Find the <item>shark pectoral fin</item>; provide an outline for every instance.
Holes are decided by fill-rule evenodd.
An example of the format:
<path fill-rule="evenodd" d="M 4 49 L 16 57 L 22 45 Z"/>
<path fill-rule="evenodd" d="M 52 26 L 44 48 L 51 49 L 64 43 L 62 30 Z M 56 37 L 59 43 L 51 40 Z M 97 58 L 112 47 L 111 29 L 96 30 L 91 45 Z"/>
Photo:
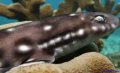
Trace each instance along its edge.
<path fill-rule="evenodd" d="M 41 49 L 39 50 L 27 60 L 26 61 L 25 63 L 36 62 L 38 62 L 42 61 L 50 63 L 54 62 L 55 58 L 54 57 L 54 49 Z"/>

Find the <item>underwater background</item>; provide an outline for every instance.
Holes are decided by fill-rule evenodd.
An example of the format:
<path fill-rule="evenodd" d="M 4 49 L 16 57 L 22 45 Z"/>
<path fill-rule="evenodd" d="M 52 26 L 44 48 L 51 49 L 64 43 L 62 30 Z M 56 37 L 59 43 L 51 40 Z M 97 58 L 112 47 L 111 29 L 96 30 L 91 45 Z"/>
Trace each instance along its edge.
<path fill-rule="evenodd" d="M 102 39 L 104 43 L 104 47 L 101 51 L 100 53 L 107 56 L 113 63 L 114 61 L 114 65 L 118 68 L 120 68 L 120 27 L 116 29 L 114 33 L 113 33 L 106 39 Z M 52 7 L 54 11 L 55 10 L 58 9 L 58 8 L 60 1 L 63 1 L 64 3 L 64 0 L 49 0 L 45 0 L 45 3 L 39 7 L 45 6 L 44 5 L 49 3 Z M 14 19 L 9 19 L 5 17 L 1 16 L 0 17 L 0 25 L 1 25 L 14 22 L 18 22 L 18 20 Z M 10 5 L 12 2 L 13 4 L 12 0 L 0 0 L 0 3 L 2 3 L 6 5 Z M 114 9 L 118 2 L 119 4 L 120 0 L 115 0 L 115 3 L 112 9 L 114 10 Z M 105 0 L 101 0 L 102 5 L 106 4 L 105 3 Z M 120 11 L 116 16 L 116 17 L 120 17 Z M 81 11 L 84 12 L 88 12 L 85 10 Z M 113 57 L 115 58 L 110 58 Z M 116 60 L 118 61 L 115 61 Z"/>

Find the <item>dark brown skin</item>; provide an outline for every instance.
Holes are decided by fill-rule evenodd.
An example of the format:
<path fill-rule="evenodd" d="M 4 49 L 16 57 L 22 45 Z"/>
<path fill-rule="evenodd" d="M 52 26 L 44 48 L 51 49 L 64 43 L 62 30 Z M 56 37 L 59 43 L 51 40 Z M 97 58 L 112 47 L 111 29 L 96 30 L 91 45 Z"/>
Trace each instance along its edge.
<path fill-rule="evenodd" d="M 117 27 L 118 23 L 118 19 L 115 17 L 111 15 L 103 13 L 99 13 L 95 12 L 94 13 L 90 12 L 91 13 L 76 13 L 66 14 L 58 16 L 47 18 L 37 21 L 35 21 L 21 25 L 1 30 L 0 31 L 0 64 L 1 62 L 0 70 L 4 72 L 5 69 L 9 69 L 11 68 L 27 62 L 34 62 L 39 61 L 52 62 L 55 60 L 54 56 L 55 52 L 55 48 L 63 46 L 73 42 L 73 41 L 80 40 L 81 43 L 80 48 L 85 46 L 99 38 L 109 34 L 110 33 Z M 66 39 L 62 37 L 67 34 L 70 34 L 70 37 Z M 59 37 L 63 38 L 61 40 L 57 42 L 55 39 L 55 38 Z M 71 34 L 73 31 L 75 35 L 76 33 L 76 35 L 74 38 Z M 79 33 L 76 32 L 80 29 Z M 54 40 L 51 42 L 49 41 Z M 99 19 L 100 17 L 100 21 Z M 101 27 L 102 26 L 104 27 Z"/>

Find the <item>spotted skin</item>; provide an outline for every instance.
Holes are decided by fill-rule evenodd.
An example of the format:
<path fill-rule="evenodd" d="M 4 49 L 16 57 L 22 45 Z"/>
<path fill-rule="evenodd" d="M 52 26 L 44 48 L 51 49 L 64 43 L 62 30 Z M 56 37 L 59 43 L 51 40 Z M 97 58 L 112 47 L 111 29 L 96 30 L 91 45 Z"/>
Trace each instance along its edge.
<path fill-rule="evenodd" d="M 96 40 L 100 38 L 109 34 L 114 31 L 118 24 L 118 19 L 112 15 L 107 14 L 103 13 L 95 12 L 90 12 L 88 13 L 74 13 L 61 15 L 47 18 L 41 20 L 35 21 L 12 27 L 0 30 L 0 70 L 1 72 L 6 71 L 11 68 L 19 65 L 24 63 L 33 62 L 37 62 L 41 61 L 48 62 L 52 62 L 56 59 L 61 57 L 78 49 L 83 47 Z"/>

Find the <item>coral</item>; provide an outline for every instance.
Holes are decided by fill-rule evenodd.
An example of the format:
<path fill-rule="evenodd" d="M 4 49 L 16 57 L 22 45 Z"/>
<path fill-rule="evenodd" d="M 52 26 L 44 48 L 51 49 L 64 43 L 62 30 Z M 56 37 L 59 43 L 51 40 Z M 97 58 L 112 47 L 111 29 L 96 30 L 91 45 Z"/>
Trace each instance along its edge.
<path fill-rule="evenodd" d="M 104 46 L 104 44 L 102 40 L 100 39 L 99 39 L 95 41 L 95 43 L 98 47 L 99 51 L 101 51 Z"/>
<path fill-rule="evenodd" d="M 113 11 L 112 10 L 115 0 L 110 0 L 112 1 L 108 0 L 105 0 L 105 5 L 103 7 L 100 0 L 94 0 L 95 4 L 87 7 L 86 9 L 87 11 L 98 12 L 102 12 L 111 14 L 116 15 L 120 12 L 120 3 L 118 3 Z"/>
<path fill-rule="evenodd" d="M 5 4 L 0 3 L 0 15 L 3 16 L 4 16 L 11 19 L 16 19 L 20 21 L 31 20 L 38 20 L 38 19 L 50 16 L 52 16 L 53 12 L 51 5 L 47 4 L 44 6 L 40 8 L 39 9 L 39 5 L 43 4 L 45 1 L 43 0 L 12 0 L 13 2 L 13 4 L 8 5 L 10 6 L 3 5 Z"/>
<path fill-rule="evenodd" d="M 79 9 L 84 10 L 82 9 L 86 9 L 84 8 L 89 5 L 93 5 L 94 3 L 94 1 L 90 0 L 65 0 L 65 2 L 60 2 L 58 9 L 54 12 L 54 15 L 66 14 L 67 13 L 75 12 Z"/>
<path fill-rule="evenodd" d="M 51 64 L 47 63 L 43 64 L 36 64 L 27 66 L 23 66 L 22 68 L 22 66 L 16 67 L 7 72 L 8 73 L 102 73 L 103 69 L 104 71 L 109 70 L 115 70 L 114 66 L 113 65 L 108 58 L 98 53 L 94 52 L 88 52 L 90 53 L 86 53 L 75 58 L 68 62 L 63 63 L 59 64 Z"/>
<path fill-rule="evenodd" d="M 120 52 L 115 52 L 117 53 L 109 54 L 106 55 L 114 65 L 117 70 L 120 70 Z"/>

